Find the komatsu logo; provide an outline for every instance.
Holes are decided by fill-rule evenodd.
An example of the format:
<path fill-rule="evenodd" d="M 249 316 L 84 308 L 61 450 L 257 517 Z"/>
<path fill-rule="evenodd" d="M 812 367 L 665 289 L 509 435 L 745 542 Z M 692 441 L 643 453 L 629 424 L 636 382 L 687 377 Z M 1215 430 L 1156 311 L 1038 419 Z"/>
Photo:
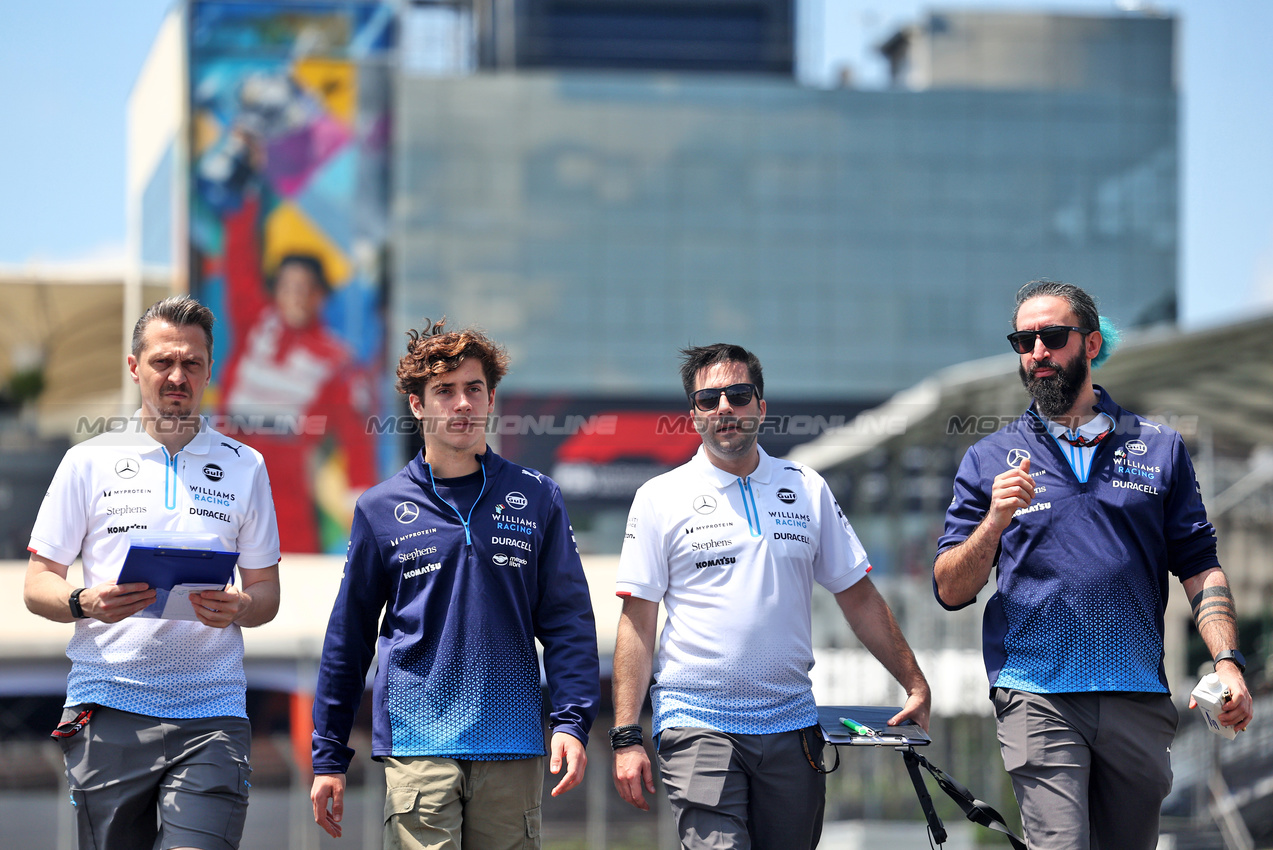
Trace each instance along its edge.
<path fill-rule="evenodd" d="M 1052 506 L 1050 502 L 1041 502 L 1016 510 L 1013 515 L 1014 517 L 1045 510 L 1050 510 Z"/>
<path fill-rule="evenodd" d="M 403 573 L 403 577 L 408 579 L 439 570 L 441 566 L 441 562 L 432 562 L 417 567 Z"/>

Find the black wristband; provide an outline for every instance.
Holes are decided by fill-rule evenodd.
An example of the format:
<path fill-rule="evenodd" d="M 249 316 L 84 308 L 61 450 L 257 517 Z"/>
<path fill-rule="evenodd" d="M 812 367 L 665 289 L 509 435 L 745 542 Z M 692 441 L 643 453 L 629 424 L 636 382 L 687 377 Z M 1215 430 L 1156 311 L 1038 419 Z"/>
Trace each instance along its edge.
<path fill-rule="evenodd" d="M 643 744 L 643 730 L 641 724 L 631 724 L 623 726 L 610 728 L 609 734 L 612 750 L 616 750 L 630 746 Z"/>
<path fill-rule="evenodd" d="M 69 598 L 69 607 L 71 615 L 75 619 L 84 619 L 86 616 L 79 598 L 81 594 L 87 588 L 81 587 L 72 591 Z"/>

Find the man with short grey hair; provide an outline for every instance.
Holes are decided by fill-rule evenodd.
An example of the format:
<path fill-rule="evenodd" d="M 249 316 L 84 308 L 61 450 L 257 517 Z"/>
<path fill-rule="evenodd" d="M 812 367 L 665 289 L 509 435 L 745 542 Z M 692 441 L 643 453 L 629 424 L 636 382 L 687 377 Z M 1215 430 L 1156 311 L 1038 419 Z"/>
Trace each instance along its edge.
<path fill-rule="evenodd" d="M 76 624 L 67 651 L 72 663 L 63 717 L 53 734 L 63 749 L 80 847 L 104 850 L 149 850 L 153 847 L 235 850 L 243 832 L 250 782 L 250 729 L 246 714 L 241 627 L 259 626 L 274 618 L 279 605 L 278 536 L 265 466 L 257 452 L 211 429 L 197 411 L 212 367 L 212 312 L 189 297 L 173 297 L 152 305 L 136 324 L 127 366 L 141 393 L 141 407 L 122 429 L 97 436 L 68 450 L 49 487 L 32 532 L 24 598 L 30 611 L 53 621 Z M 133 616 L 157 602 L 158 590 L 142 582 L 117 583 L 134 532 L 197 535 L 217 550 L 238 553 L 241 584 L 189 593 L 192 620 Z M 69 566 L 82 556 L 83 585 L 68 582 Z"/>

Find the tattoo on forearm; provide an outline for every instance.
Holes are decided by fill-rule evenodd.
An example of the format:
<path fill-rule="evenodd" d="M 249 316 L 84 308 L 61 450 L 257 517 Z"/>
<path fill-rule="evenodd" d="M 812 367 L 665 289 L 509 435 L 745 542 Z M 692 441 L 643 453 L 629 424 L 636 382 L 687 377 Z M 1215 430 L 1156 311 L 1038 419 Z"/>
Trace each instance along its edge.
<path fill-rule="evenodd" d="M 1209 587 L 1194 596 L 1191 602 L 1194 618 L 1199 631 L 1203 631 L 1204 626 L 1215 624 L 1236 624 L 1236 612 L 1231 591 L 1226 587 Z"/>

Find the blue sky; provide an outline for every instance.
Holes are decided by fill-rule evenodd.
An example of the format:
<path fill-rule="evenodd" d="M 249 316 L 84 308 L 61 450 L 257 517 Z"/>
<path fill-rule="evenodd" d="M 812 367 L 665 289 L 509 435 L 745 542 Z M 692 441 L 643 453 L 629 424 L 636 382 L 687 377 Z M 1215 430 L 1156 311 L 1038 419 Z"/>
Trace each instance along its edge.
<path fill-rule="evenodd" d="M 0 120 L 0 265 L 122 256 L 124 240 L 125 103 L 170 0 L 47 0 L 28 2 L 0 2 Z M 1182 102 L 1182 156 L 1181 313 L 1186 326 L 1211 324 L 1273 309 L 1273 82 L 1273 51 L 1267 50 L 1267 34 L 1273 31 L 1273 3 L 1266 0 L 1163 0 L 1153 5 L 1181 16 L 1179 61 Z M 807 79 L 830 78 L 841 64 L 849 63 L 860 86 L 881 85 L 885 69 L 871 47 L 929 7 L 1026 8 L 1060 11 L 1110 11 L 1133 4 L 1106 0 L 1071 0 L 1062 4 L 1020 0 L 979 0 L 967 3 L 923 3 L 906 0 L 806 0 L 800 15 Z"/>

